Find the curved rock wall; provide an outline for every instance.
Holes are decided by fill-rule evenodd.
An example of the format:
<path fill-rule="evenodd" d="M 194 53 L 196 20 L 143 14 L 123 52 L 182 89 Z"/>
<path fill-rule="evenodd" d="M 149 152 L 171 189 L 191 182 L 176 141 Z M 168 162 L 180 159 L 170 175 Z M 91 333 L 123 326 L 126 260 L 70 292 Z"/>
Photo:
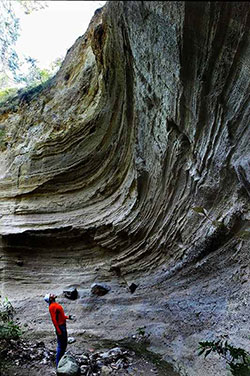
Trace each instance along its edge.
<path fill-rule="evenodd" d="M 199 341 L 227 334 L 233 343 L 248 348 L 249 296 L 249 262 L 248 239 L 250 181 L 249 156 L 249 2 L 140 2 L 112 1 L 96 12 L 86 33 L 78 39 L 68 52 L 59 72 L 45 87 L 34 89 L 3 106 L 0 116 L 0 214 L 2 294 L 15 300 L 24 317 L 28 308 L 21 303 L 30 298 L 37 300 L 37 307 L 42 310 L 41 298 L 50 288 L 60 294 L 65 287 L 76 286 L 81 292 L 81 299 L 71 305 L 64 300 L 65 305 L 76 312 L 80 319 L 73 326 L 74 333 L 81 333 L 82 325 L 99 338 L 121 339 L 143 324 L 151 334 L 151 350 L 159 353 L 183 374 L 192 375 L 224 375 L 223 363 L 199 359 L 195 353 Z M 104 281 L 112 286 L 111 293 L 93 303 L 89 297 L 89 287 L 93 281 Z M 133 295 L 129 294 L 120 273 L 130 282 L 135 281 L 139 286 Z M 43 319 L 36 323 L 38 333 L 49 320 L 46 314 L 36 314 Z M 197 207 L 207 215 L 198 215 Z M 105 315 L 105 320 L 96 325 Z"/>

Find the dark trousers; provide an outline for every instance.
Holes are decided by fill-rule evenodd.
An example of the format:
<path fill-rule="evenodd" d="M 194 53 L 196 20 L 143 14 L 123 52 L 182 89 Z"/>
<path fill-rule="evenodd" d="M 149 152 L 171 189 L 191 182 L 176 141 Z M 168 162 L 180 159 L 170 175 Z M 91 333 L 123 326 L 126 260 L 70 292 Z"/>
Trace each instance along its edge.
<path fill-rule="evenodd" d="M 60 360 L 64 354 L 66 350 L 67 344 L 67 333 L 66 324 L 62 324 L 64 325 L 59 325 L 59 327 L 62 333 L 63 334 L 59 336 L 57 333 L 57 346 L 56 363 L 56 367 L 58 367 L 58 364 Z"/>

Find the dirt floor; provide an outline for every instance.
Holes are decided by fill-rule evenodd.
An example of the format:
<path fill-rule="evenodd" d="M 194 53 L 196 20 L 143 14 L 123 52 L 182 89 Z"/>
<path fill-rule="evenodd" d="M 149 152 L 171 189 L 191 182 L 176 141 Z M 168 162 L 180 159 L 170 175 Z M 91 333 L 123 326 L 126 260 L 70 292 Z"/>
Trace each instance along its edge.
<path fill-rule="evenodd" d="M 95 321 L 93 317 L 90 328 L 86 327 L 90 320 L 84 321 L 85 325 L 84 327 L 79 326 L 79 321 L 71 320 L 68 326 L 68 340 L 67 353 L 73 355 L 80 367 L 82 376 L 116 375 L 144 376 L 179 376 L 167 362 L 162 361 L 161 357 L 148 351 L 150 342 L 149 335 L 145 331 L 129 330 L 124 332 L 129 336 L 111 341 L 108 327 L 103 324 L 103 336 L 98 335 L 99 321 Z M 51 376 L 56 375 L 56 369 L 55 362 L 57 342 L 55 333 L 47 310 L 43 305 L 39 311 L 39 308 L 42 303 L 39 300 L 36 312 L 40 312 L 40 316 L 35 315 L 33 311 L 24 309 L 30 305 L 28 299 L 23 302 L 15 302 L 15 309 L 14 322 L 18 322 L 22 332 L 20 339 L 0 340 L 0 376 Z M 81 317 L 77 309 L 82 308 L 81 304 L 75 304 L 72 309 L 71 302 L 64 300 L 64 307 L 68 304 L 75 315 Z M 78 328 L 74 327 L 78 323 Z M 116 328 L 111 329 L 115 332 Z"/>

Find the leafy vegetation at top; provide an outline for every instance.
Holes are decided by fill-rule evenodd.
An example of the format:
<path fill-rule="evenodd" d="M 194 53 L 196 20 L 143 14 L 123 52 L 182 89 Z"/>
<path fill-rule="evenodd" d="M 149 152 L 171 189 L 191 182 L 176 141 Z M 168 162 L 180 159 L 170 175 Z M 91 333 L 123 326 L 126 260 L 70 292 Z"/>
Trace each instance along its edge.
<path fill-rule="evenodd" d="M 14 2 L 10 0 L 1 0 L 0 5 L 0 11 L 1 15 L 0 22 L 0 104 L 4 112 L 5 108 L 1 105 L 6 104 L 15 97 L 22 94 L 36 87 L 41 87 L 54 75 L 61 65 L 62 59 L 61 57 L 57 59 L 51 64 L 49 69 L 43 69 L 39 68 L 35 59 L 29 56 L 20 57 L 15 50 L 15 45 L 20 35 L 20 25 L 19 20 L 15 12 L 15 5 L 18 3 L 26 14 L 48 7 L 46 1 L 28 0 L 17 0 Z M 22 73 L 21 67 L 26 66 L 26 73 Z"/>
<path fill-rule="evenodd" d="M 27 76 L 23 80 L 26 84 L 25 88 L 11 87 L 5 87 L 1 86 L 1 79 L 4 80 L 4 74 L 0 74 L 0 87 L 3 87 L 0 90 L 0 105 L 7 102 L 9 100 L 18 95 L 21 95 L 27 92 L 30 92 L 37 87 L 43 87 L 54 75 L 61 65 L 62 59 L 58 58 L 55 62 L 52 63 L 50 69 L 42 69 L 38 68 L 34 61 L 32 68 Z"/>
<path fill-rule="evenodd" d="M 15 8 L 13 5 L 20 4 L 26 14 L 30 14 L 32 11 L 36 11 L 40 9 L 45 8 L 47 5 L 46 1 L 41 1 L 33 0 L 29 1 L 23 0 L 17 0 L 14 2 L 10 0 L 1 0 L 0 5 L 0 11 L 1 15 L 0 22 L 0 74 L 4 76 L 6 81 L 6 76 L 9 80 L 13 80 L 17 83 L 23 82 L 25 78 L 20 72 L 20 66 L 22 63 L 22 59 L 18 54 L 15 49 L 15 45 L 17 40 L 20 35 L 20 21 L 15 12 Z M 32 70 L 32 61 L 33 59 L 29 57 L 25 57 L 26 63 L 31 65 Z"/>
<path fill-rule="evenodd" d="M 219 340 L 217 341 L 207 341 L 199 342 L 199 351 L 198 355 L 204 354 L 205 359 L 211 352 L 216 353 L 224 359 L 225 359 L 233 376 L 250 376 L 250 355 L 245 350 L 241 348 L 237 348 L 229 344 L 228 341 Z"/>

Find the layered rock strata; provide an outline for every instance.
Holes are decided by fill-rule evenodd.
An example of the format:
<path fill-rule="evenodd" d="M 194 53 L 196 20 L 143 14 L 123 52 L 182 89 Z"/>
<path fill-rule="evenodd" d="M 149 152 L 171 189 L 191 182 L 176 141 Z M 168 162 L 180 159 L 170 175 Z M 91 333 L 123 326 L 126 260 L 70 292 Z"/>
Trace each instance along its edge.
<path fill-rule="evenodd" d="M 72 326 L 74 333 L 82 335 L 82 328 L 98 338 L 120 340 L 144 324 L 151 335 L 151 349 L 168 361 L 183 375 L 226 375 L 223 362 L 214 359 L 202 360 L 195 353 L 199 341 L 226 334 L 234 344 L 249 349 L 249 243 L 248 238 L 250 181 L 249 126 L 249 2 L 188 2 L 112 1 L 96 12 L 86 33 L 78 39 L 68 52 L 58 73 L 47 85 L 26 93 L 2 107 L 0 117 L 1 140 L 0 167 L 0 215 L 2 296 L 7 295 L 20 307 L 20 314 L 27 318 L 29 308 L 24 303 L 32 299 L 37 302 L 37 333 L 49 332 L 49 320 L 40 299 L 51 288 L 59 294 L 67 287 L 77 287 L 82 294 L 75 303 L 63 302 L 80 318 Z M 108 283 L 112 290 L 105 297 L 91 298 L 89 292 L 91 284 L 98 281 Z M 132 296 L 123 279 L 129 282 L 136 282 L 139 286 Z"/>

